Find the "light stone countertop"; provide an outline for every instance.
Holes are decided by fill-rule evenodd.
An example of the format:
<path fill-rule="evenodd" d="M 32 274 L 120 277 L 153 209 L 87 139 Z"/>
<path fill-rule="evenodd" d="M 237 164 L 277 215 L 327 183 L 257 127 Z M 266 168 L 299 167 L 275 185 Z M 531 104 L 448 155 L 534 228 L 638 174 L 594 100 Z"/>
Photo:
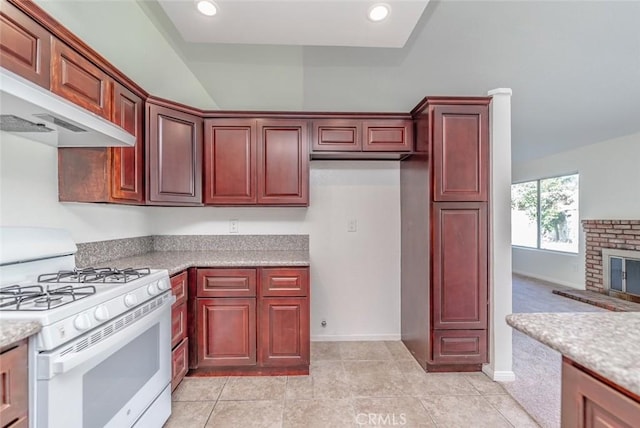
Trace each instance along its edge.
<path fill-rule="evenodd" d="M 286 266 L 309 266 L 309 251 L 279 251 L 261 250 L 257 251 L 247 250 L 241 251 L 157 251 L 135 256 L 112 260 L 99 265 L 121 268 L 131 267 L 135 268 L 142 267 L 149 267 L 153 269 L 167 269 L 170 275 L 180 272 L 190 267 L 254 267 L 269 266 L 273 267 Z"/>
<path fill-rule="evenodd" d="M 13 321 L 3 320 L 0 316 L 0 348 L 7 346 L 29 337 L 34 334 L 35 334 L 41 330 L 41 323 L 34 321 Z"/>
<path fill-rule="evenodd" d="M 610 380 L 614 383 L 637 395 L 640 395 L 640 312 L 608 312 L 604 313 L 522 313 L 507 315 L 506 322 L 514 328 L 559 352 L 568 358 Z"/>

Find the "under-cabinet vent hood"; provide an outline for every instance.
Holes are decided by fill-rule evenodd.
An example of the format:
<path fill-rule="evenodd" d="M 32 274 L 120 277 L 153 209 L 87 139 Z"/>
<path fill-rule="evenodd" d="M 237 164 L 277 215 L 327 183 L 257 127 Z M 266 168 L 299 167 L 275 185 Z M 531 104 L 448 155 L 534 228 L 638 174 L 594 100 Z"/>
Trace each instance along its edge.
<path fill-rule="evenodd" d="M 5 69 L 0 66 L 0 131 L 12 133 L 49 145 L 59 147 L 96 147 L 119 146 L 135 146 L 135 137 L 116 125 L 95 114 L 73 104 L 67 100 Z"/>

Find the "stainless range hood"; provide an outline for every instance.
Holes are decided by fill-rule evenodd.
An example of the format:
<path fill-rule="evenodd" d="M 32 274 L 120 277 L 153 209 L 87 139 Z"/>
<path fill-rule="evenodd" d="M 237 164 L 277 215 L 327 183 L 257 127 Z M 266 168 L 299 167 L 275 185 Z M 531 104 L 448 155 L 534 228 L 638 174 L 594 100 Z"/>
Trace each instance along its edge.
<path fill-rule="evenodd" d="M 0 66 L 0 131 L 11 133 L 56 147 L 97 147 L 120 146 L 135 146 L 135 137 L 116 125 L 27 80 L 5 69 Z"/>

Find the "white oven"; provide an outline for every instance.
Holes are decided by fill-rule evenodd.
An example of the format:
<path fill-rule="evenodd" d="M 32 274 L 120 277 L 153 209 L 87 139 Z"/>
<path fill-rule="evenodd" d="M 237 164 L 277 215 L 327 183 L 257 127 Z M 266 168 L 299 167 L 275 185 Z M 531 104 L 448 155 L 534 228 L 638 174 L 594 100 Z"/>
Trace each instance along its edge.
<path fill-rule="evenodd" d="M 96 267 L 76 268 L 74 257 L 76 247 L 68 232 L 56 229 L 12 228 L 1 227 L 0 235 L 0 320 L 38 321 L 42 329 L 29 340 L 29 424 L 31 428 L 84 428 L 103 427 L 126 428 L 160 428 L 169 417 L 171 412 L 170 388 L 171 374 L 171 306 L 174 301 L 167 270 L 158 269 L 123 267 Z"/>
<path fill-rule="evenodd" d="M 148 428 L 161 427 L 170 415 L 170 356 L 171 320 L 170 314 L 172 299 L 168 292 L 154 300 L 131 311 L 55 350 L 37 354 L 35 363 L 36 379 L 33 408 L 38 410 L 34 416 L 37 428 L 110 427 L 118 428 L 136 426 Z"/>

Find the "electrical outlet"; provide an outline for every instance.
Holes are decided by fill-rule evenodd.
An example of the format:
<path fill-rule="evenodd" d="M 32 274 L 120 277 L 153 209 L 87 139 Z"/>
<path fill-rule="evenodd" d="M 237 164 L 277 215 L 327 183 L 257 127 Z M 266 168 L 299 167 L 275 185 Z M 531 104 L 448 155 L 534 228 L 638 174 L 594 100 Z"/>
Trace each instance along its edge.
<path fill-rule="evenodd" d="M 348 222 L 347 227 L 347 231 L 350 232 L 357 232 L 357 220 L 355 219 L 349 219 Z"/>
<path fill-rule="evenodd" d="M 239 233 L 239 220 L 235 219 L 233 219 L 229 221 L 229 232 L 232 233 Z"/>

